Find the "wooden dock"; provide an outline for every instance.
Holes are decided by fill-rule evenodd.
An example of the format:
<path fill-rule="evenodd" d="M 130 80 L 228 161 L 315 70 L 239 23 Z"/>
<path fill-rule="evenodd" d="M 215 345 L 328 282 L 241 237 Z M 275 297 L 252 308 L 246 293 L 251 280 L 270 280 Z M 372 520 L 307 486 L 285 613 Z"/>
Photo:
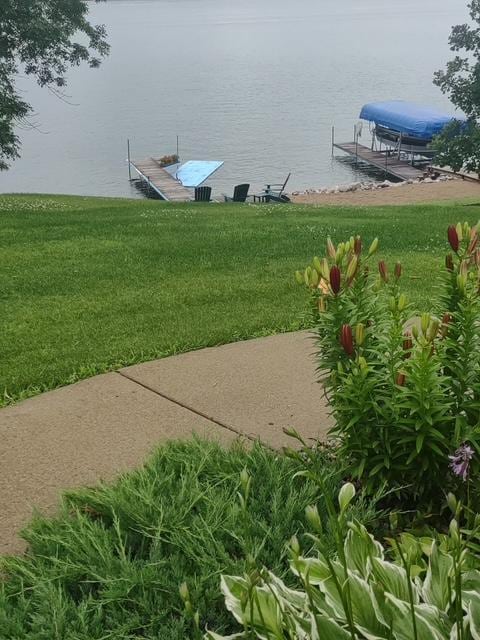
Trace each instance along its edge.
<path fill-rule="evenodd" d="M 396 151 L 390 155 L 385 152 L 373 151 L 369 148 L 363 145 L 352 142 L 346 143 L 333 143 L 332 146 L 352 156 L 360 161 L 371 165 L 375 167 L 389 175 L 401 180 L 406 181 L 410 179 L 414 180 L 424 176 L 424 170 L 417 167 L 413 166 L 407 161 L 398 159 Z"/>
<path fill-rule="evenodd" d="M 142 181 L 163 199 L 172 202 L 187 202 L 193 200 L 193 193 L 185 187 L 162 167 L 160 165 L 158 161 L 153 158 L 149 158 L 141 161 L 136 161 L 128 160 L 129 164 L 137 173 Z"/>

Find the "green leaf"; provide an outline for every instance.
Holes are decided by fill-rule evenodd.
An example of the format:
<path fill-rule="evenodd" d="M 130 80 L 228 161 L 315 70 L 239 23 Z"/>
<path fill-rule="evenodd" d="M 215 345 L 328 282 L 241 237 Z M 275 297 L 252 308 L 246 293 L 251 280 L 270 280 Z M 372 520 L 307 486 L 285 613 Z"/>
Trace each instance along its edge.
<path fill-rule="evenodd" d="M 312 628 L 316 629 L 318 640 L 351 640 L 351 634 L 338 624 L 334 619 L 323 616 L 312 616 Z"/>
<path fill-rule="evenodd" d="M 371 562 L 372 572 L 377 583 L 384 591 L 388 592 L 400 600 L 409 601 L 408 577 L 404 568 L 391 562 L 378 558 L 372 558 Z M 419 596 L 417 587 L 412 583 L 412 587 L 415 605 L 419 603 Z"/>
<path fill-rule="evenodd" d="M 434 541 L 432 547 L 427 571 L 422 589 L 422 595 L 426 603 L 434 605 L 443 611 L 447 611 L 452 601 L 453 596 L 450 584 L 453 578 L 453 558 L 439 550 L 437 543 Z"/>

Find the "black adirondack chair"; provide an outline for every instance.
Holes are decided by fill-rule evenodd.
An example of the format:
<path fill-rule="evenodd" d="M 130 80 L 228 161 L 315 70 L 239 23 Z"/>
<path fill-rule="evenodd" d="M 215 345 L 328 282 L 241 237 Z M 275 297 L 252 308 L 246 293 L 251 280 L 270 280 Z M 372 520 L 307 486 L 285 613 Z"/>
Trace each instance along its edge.
<path fill-rule="evenodd" d="M 211 200 L 211 196 L 212 188 L 208 186 L 201 186 L 195 188 L 195 202 L 210 202 Z"/>
<path fill-rule="evenodd" d="M 290 198 L 284 193 L 284 191 L 292 173 L 289 173 L 284 183 L 280 184 L 267 184 L 264 191 L 262 193 L 254 195 L 254 202 L 258 201 L 261 202 L 272 202 L 286 203 L 290 202 Z"/>
<path fill-rule="evenodd" d="M 245 183 L 235 186 L 234 190 L 233 197 L 225 196 L 224 194 L 225 202 L 245 202 L 247 198 L 250 185 Z"/>

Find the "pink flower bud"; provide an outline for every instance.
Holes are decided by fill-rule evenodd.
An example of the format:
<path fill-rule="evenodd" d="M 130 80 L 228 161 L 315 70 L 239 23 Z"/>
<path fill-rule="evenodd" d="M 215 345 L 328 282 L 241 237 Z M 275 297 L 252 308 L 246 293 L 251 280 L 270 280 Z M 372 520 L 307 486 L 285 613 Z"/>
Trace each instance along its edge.
<path fill-rule="evenodd" d="M 457 253 L 459 248 L 459 238 L 456 227 L 454 225 L 450 225 L 447 232 L 449 244 L 454 252 Z"/>
<path fill-rule="evenodd" d="M 335 265 L 330 268 L 330 285 L 333 293 L 336 295 L 339 293 L 341 284 L 341 274 L 340 270 L 338 266 Z"/>
<path fill-rule="evenodd" d="M 340 341 L 343 348 L 346 354 L 351 357 L 354 353 L 353 336 L 352 327 L 348 324 L 343 324 L 341 330 Z"/>

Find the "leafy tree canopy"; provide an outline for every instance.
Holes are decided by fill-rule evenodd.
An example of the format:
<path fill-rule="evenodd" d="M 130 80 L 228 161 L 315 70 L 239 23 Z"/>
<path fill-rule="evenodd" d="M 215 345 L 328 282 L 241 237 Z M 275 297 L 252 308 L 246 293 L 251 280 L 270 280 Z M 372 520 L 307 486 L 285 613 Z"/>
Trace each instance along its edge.
<path fill-rule="evenodd" d="M 8 162 L 19 156 L 19 140 L 15 133 L 15 126 L 28 118 L 32 111 L 32 106 L 20 96 L 15 84 L 19 73 L 34 76 L 40 86 L 48 86 L 57 89 L 66 86 L 66 73 L 69 67 L 85 63 L 92 67 L 99 66 L 101 58 L 108 53 L 105 28 L 101 26 L 94 26 L 88 20 L 88 3 L 84 0 L 0 0 L 0 170 L 8 168 Z"/>
<path fill-rule="evenodd" d="M 471 0 L 468 6 L 472 24 L 462 24 L 453 27 L 449 39 L 450 49 L 457 54 L 452 60 L 447 63 L 446 68 L 435 73 L 434 82 L 450 99 L 453 104 L 464 112 L 470 122 L 465 126 L 456 121 L 447 127 L 436 139 L 433 146 L 440 152 L 436 160 L 442 166 L 448 165 L 457 171 L 464 167 L 467 171 L 480 172 L 480 128 L 478 123 L 480 118 L 480 0 Z"/>

